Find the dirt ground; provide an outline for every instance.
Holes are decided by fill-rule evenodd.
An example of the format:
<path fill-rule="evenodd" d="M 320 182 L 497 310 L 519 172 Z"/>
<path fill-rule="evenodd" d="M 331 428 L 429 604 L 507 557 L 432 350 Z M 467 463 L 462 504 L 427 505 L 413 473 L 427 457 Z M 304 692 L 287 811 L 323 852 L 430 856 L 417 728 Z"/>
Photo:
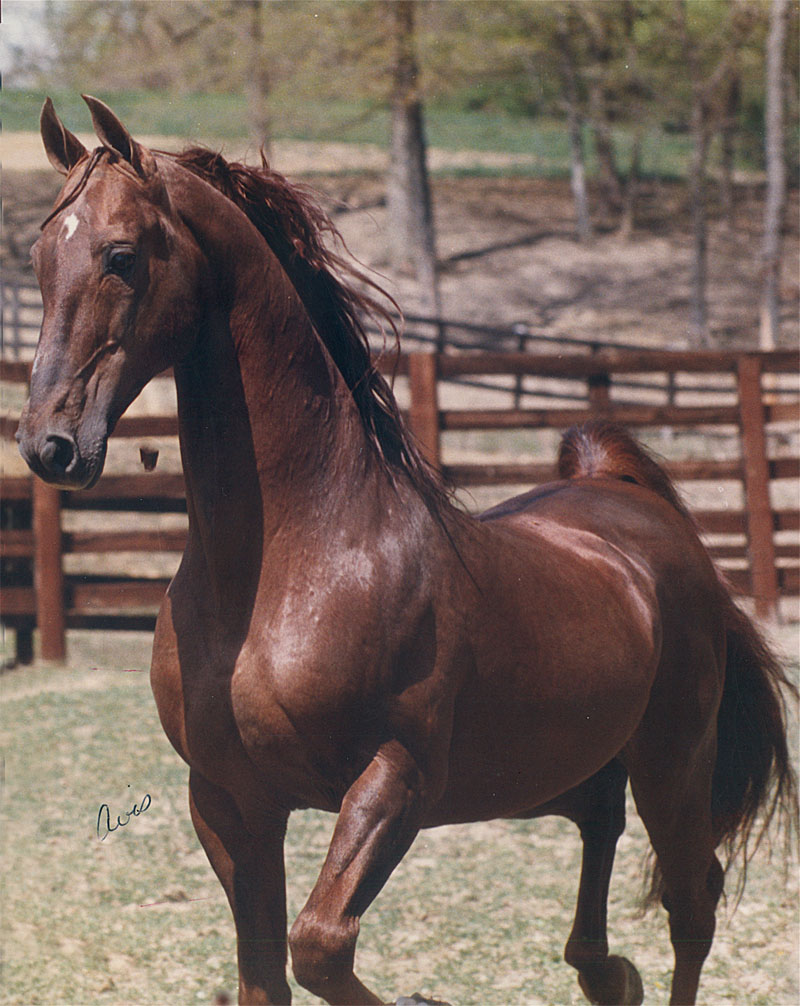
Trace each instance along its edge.
<path fill-rule="evenodd" d="M 433 185 L 444 316 L 450 319 L 505 326 L 521 321 L 555 335 L 680 348 L 687 346 L 692 248 L 686 189 L 676 184 L 649 182 L 643 185 L 636 227 L 630 240 L 622 239 L 607 222 L 599 219 L 595 239 L 585 245 L 575 241 L 573 208 L 567 181 L 486 174 L 505 167 L 513 172 L 526 164 L 519 156 L 433 151 L 430 158 L 435 174 Z M 375 147 L 285 142 L 276 145 L 274 165 L 291 178 L 305 179 L 321 192 L 352 253 L 363 263 L 382 274 L 386 287 L 407 314 L 420 311 L 419 294 L 412 276 L 390 276 L 386 254 L 385 155 Z M 720 346 L 756 345 L 760 294 L 759 252 L 764 190 L 756 183 L 738 185 L 734 227 L 730 228 L 713 205 L 709 239 L 709 313 L 713 343 Z M 47 166 L 37 135 L 24 133 L 3 136 L 4 202 L 3 258 L 8 269 L 28 270 L 28 250 L 57 192 L 61 178 Z M 798 234 L 798 199 L 795 191 L 788 206 L 782 288 L 783 310 L 782 343 L 797 345 L 800 260 Z M 163 148 L 178 148 L 180 141 L 164 137 L 147 139 Z M 228 156 L 245 156 L 249 151 L 228 148 Z M 469 169 L 483 174 L 459 175 Z"/>

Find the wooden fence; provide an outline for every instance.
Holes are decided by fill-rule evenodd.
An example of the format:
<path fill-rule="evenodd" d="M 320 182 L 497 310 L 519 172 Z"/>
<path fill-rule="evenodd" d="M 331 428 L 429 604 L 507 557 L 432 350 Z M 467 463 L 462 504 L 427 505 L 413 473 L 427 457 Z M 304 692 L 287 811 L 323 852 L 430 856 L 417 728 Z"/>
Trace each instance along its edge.
<path fill-rule="evenodd" d="M 800 591 L 797 533 L 800 529 L 796 490 L 800 469 L 796 436 L 800 410 L 797 391 L 779 395 L 775 374 L 798 374 L 798 352 L 750 353 L 633 352 L 624 350 L 606 350 L 592 355 L 468 354 L 457 356 L 422 354 L 409 359 L 412 382 L 412 425 L 431 458 L 455 485 L 540 483 L 552 477 L 552 462 L 442 464 L 442 431 L 544 428 L 564 429 L 593 415 L 603 415 L 638 431 L 654 427 L 710 434 L 729 428 L 738 446 L 735 458 L 702 457 L 668 461 L 669 474 L 679 483 L 701 480 L 742 482 L 744 506 L 694 510 L 704 534 L 738 539 L 708 545 L 723 566 L 734 560 L 746 560 L 745 568 L 730 567 L 726 573 L 736 589 L 753 597 L 758 616 L 769 616 L 777 611 L 779 596 L 796 597 Z M 585 379 L 588 401 L 578 407 L 438 410 L 436 397 L 440 382 L 449 378 L 488 374 Z M 615 379 L 622 378 L 622 387 L 636 386 L 636 398 L 642 397 L 643 385 L 629 379 L 642 374 L 661 377 L 663 383 L 648 386 L 664 400 L 656 403 L 614 397 Z M 731 393 L 699 384 L 681 386 L 679 375 L 715 375 L 729 374 Z M 773 490 L 778 482 L 788 482 L 791 505 L 775 503 Z M 696 404 L 694 400 L 711 395 L 719 400 L 712 404 Z M 682 394 L 691 402 L 681 403 Z"/>
<path fill-rule="evenodd" d="M 4 269 L 0 278 L 0 307 L 2 311 L 3 331 L 3 358 L 17 360 L 32 356 L 38 340 L 42 313 L 42 304 L 40 291 L 35 276 L 29 273 L 19 273 Z"/>
<path fill-rule="evenodd" d="M 738 592 L 752 597 L 759 616 L 774 615 L 782 598 L 795 599 L 800 591 L 800 525 L 796 489 L 800 475 L 798 440 L 800 354 L 791 350 L 768 353 L 635 351 L 609 348 L 598 352 L 544 355 L 520 352 L 415 352 L 401 357 L 394 368 L 404 386 L 408 421 L 431 461 L 457 486 L 531 485 L 552 479 L 553 460 L 460 460 L 447 444 L 462 433 L 562 429 L 593 416 L 605 415 L 643 433 L 649 428 L 670 431 L 678 444 L 684 435 L 692 436 L 693 452 L 667 462 L 671 475 L 682 484 L 698 480 L 741 483 L 744 506 L 720 505 L 694 510 L 712 551 Z M 136 574 L 125 569 L 130 553 L 179 556 L 186 539 L 185 527 L 137 529 L 137 518 L 146 514 L 186 514 L 182 475 L 157 472 L 104 476 L 93 489 L 80 493 L 63 493 L 28 476 L 4 477 L 0 486 L 2 509 L 2 622 L 16 630 L 18 660 L 33 659 L 33 628 L 39 628 L 39 654 L 46 660 L 65 658 L 65 629 L 151 628 L 170 576 Z M 175 415 L 122 418 L 114 435 L 140 442 L 177 435 Z M 67 529 L 64 518 L 77 512 L 116 514 L 113 529 Z M 480 386 L 492 399 L 486 407 L 463 407 L 464 392 L 453 393 L 453 380 Z M 75 556 L 94 557 L 105 570 L 119 556 L 118 567 L 109 572 L 71 572 L 68 559 Z M 27 380 L 28 363 L 0 361 L 0 378 L 7 383 Z M 0 421 L 2 438 L 11 439 L 17 421 L 7 416 Z"/>

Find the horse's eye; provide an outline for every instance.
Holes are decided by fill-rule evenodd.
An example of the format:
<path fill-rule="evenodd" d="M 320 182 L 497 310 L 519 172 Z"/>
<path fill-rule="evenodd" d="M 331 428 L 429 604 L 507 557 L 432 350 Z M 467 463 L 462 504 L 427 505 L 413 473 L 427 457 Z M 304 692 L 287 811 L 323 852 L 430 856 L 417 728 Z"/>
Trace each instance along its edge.
<path fill-rule="evenodd" d="M 105 271 L 119 276 L 123 278 L 127 278 L 131 275 L 136 259 L 135 253 L 131 249 L 112 248 L 107 250 L 104 263 Z"/>

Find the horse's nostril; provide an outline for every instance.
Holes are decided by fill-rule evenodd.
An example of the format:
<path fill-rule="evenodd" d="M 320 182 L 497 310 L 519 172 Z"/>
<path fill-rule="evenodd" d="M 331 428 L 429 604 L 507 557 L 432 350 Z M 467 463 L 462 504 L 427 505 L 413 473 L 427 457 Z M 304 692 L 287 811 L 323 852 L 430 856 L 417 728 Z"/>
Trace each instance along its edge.
<path fill-rule="evenodd" d="M 51 434 L 46 437 L 45 443 L 40 453 L 40 460 L 45 469 L 53 475 L 62 475 L 67 473 L 75 458 L 75 444 L 71 437 L 55 434 Z"/>

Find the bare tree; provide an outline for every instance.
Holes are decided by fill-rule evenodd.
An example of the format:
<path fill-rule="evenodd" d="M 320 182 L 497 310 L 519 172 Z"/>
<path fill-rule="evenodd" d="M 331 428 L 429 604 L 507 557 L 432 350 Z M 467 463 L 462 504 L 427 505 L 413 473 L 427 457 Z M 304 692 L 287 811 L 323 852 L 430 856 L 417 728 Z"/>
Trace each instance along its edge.
<path fill-rule="evenodd" d="M 240 33 L 246 52 L 247 72 L 244 87 L 247 104 L 248 126 L 251 139 L 269 156 L 272 126 L 269 106 L 270 84 L 268 65 L 268 56 L 264 46 L 263 16 L 264 10 L 263 0 L 245 0 L 248 16 L 240 21 Z"/>
<path fill-rule="evenodd" d="M 728 84 L 727 93 L 723 98 L 723 104 L 721 126 L 721 204 L 728 229 L 733 230 L 735 225 L 735 198 L 734 169 L 737 123 L 737 119 L 741 104 L 741 77 L 738 65 L 734 67 Z"/>
<path fill-rule="evenodd" d="M 642 164 L 642 150 L 647 119 L 647 113 L 644 97 L 646 90 L 642 71 L 639 51 L 635 38 L 636 25 L 640 15 L 633 0 L 626 0 L 621 9 L 621 19 L 624 29 L 624 61 L 628 96 L 627 103 L 632 115 L 632 143 L 631 156 L 628 174 L 622 194 L 622 214 L 619 227 L 620 236 L 628 240 L 632 237 L 636 224 L 636 210 Z"/>
<path fill-rule="evenodd" d="M 415 0 L 391 0 L 390 10 L 394 48 L 392 74 L 391 107 L 391 145 L 387 197 L 392 262 L 395 268 L 414 270 L 421 287 L 425 311 L 438 318 L 441 313 L 436 260 L 433 212 L 428 172 L 422 101 L 418 84 L 419 74 L 414 41 Z"/>
<path fill-rule="evenodd" d="M 788 0 L 771 0 L 766 51 L 766 114 L 765 145 L 767 184 L 762 255 L 764 273 L 760 328 L 760 346 L 764 349 L 772 349 L 777 345 L 780 328 L 780 295 L 781 233 L 786 201 L 786 173 L 784 157 L 783 73 L 788 7 Z"/>
<path fill-rule="evenodd" d="M 579 92 L 575 60 L 570 41 L 571 35 L 570 26 L 564 12 L 559 10 L 556 31 L 556 36 L 560 59 L 560 68 L 566 97 L 568 128 L 570 148 L 570 180 L 576 211 L 576 233 L 580 241 L 587 241 L 592 235 L 592 227 L 588 199 L 583 142 L 583 118 L 580 108 Z"/>
<path fill-rule="evenodd" d="M 758 9 L 737 1 L 728 8 L 724 42 L 718 55 L 710 66 L 703 60 L 702 47 L 689 29 L 688 0 L 681 0 L 675 9 L 685 62 L 689 72 L 692 96 L 690 123 L 693 145 L 689 171 L 690 195 L 694 248 L 690 318 L 690 337 L 695 346 L 709 346 L 710 340 L 707 305 L 708 259 L 708 228 L 707 167 L 710 144 L 715 132 L 720 129 L 727 109 L 732 82 L 735 78 L 738 48 L 750 33 L 758 15 Z"/>
<path fill-rule="evenodd" d="M 691 130 L 693 145 L 689 169 L 689 183 L 694 249 L 692 272 L 692 292 L 690 314 L 690 338 L 694 345 L 707 346 L 709 342 L 707 310 L 707 158 L 710 139 L 709 130 L 709 91 L 704 77 L 697 50 L 692 41 L 687 21 L 687 0 L 682 0 L 676 9 L 681 32 L 685 59 L 689 68 L 692 89 Z"/>
<path fill-rule="evenodd" d="M 612 217 L 621 209 L 623 201 L 622 189 L 610 119 L 608 98 L 606 92 L 606 76 L 614 57 L 613 45 L 607 31 L 608 25 L 605 18 L 596 16 L 598 11 L 587 4 L 579 4 L 576 9 L 582 14 L 585 25 L 584 32 L 588 47 L 588 64 L 585 72 L 588 94 L 588 117 L 594 140 L 594 147 L 598 173 L 597 184 L 598 194 L 606 217 Z M 619 12 L 615 7 L 613 14 L 619 20 Z"/>

